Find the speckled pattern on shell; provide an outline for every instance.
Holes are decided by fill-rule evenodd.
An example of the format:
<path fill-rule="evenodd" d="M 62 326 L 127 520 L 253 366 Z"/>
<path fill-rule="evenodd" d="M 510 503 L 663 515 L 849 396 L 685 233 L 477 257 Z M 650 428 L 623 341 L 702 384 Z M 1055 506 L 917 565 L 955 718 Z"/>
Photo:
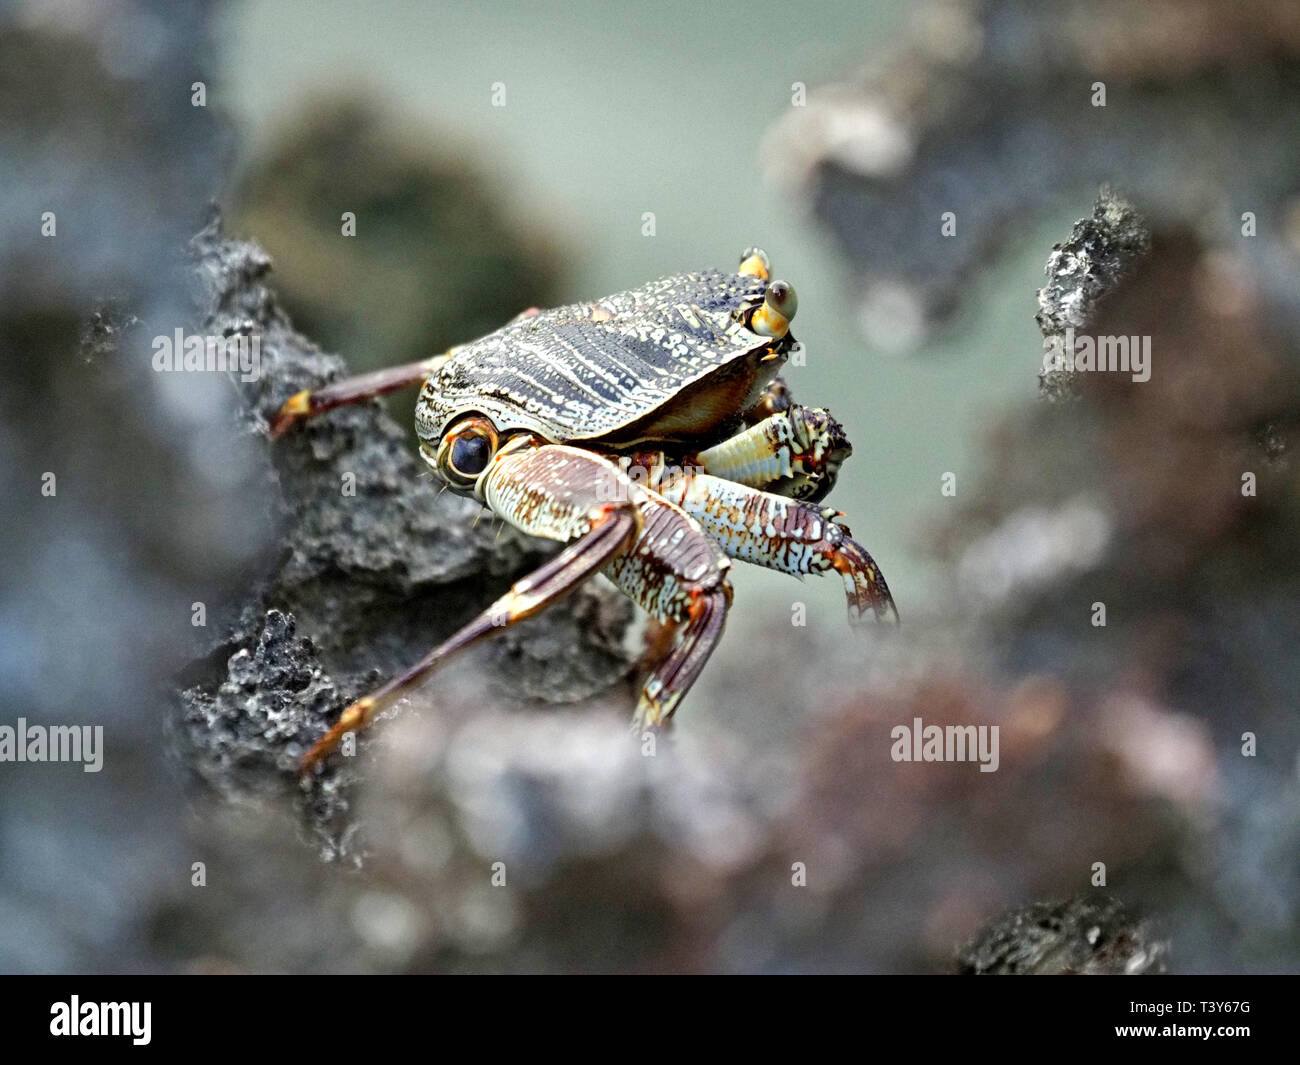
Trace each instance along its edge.
<path fill-rule="evenodd" d="M 761 302 L 767 283 L 762 278 L 709 271 L 668 277 L 598 301 L 560 307 L 517 320 L 488 335 L 454 350 L 442 369 L 424 385 L 416 411 L 417 432 L 425 441 L 436 441 L 452 418 L 471 409 L 490 416 L 499 430 L 528 429 L 556 443 L 600 438 L 659 408 L 678 396 L 684 386 L 770 343 L 731 317 L 737 306 Z"/>

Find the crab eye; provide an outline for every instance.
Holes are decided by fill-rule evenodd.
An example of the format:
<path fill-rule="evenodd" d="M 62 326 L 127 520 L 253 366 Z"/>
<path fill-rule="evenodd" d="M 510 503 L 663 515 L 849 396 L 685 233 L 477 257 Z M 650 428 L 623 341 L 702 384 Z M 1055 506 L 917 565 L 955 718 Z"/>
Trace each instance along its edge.
<path fill-rule="evenodd" d="M 760 247 L 750 247 L 741 256 L 741 260 L 738 272 L 742 275 L 756 276 L 766 280 L 770 278 L 771 274 L 770 260 L 767 255 Z"/>
<path fill-rule="evenodd" d="M 457 437 L 451 447 L 449 462 L 453 472 L 465 478 L 473 478 L 482 473 L 491 457 L 491 444 L 485 433 L 476 430 Z"/>
<path fill-rule="evenodd" d="M 468 490 L 487 469 L 497 449 L 498 437 L 495 427 L 488 419 L 480 415 L 470 415 L 462 419 L 445 431 L 435 456 L 426 450 L 426 458 L 432 460 L 443 479 L 454 487 Z"/>
<path fill-rule="evenodd" d="M 781 314 L 788 320 L 793 319 L 797 308 L 797 297 L 793 288 L 786 281 L 775 281 L 768 286 L 765 295 L 765 303 Z"/>
<path fill-rule="evenodd" d="M 787 282 L 777 280 L 772 282 L 766 287 L 764 301 L 753 313 L 750 320 L 750 328 L 759 335 L 782 339 L 787 334 L 790 323 L 796 313 L 798 302 L 794 289 Z"/>

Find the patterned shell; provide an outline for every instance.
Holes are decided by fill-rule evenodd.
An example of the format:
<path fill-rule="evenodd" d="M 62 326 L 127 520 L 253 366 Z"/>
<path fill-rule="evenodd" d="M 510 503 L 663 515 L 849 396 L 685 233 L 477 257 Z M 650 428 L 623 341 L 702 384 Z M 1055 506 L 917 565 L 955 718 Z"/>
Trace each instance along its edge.
<path fill-rule="evenodd" d="M 416 410 L 417 433 L 426 441 L 438 440 L 451 419 L 470 410 L 488 415 L 500 430 L 527 429 L 555 442 L 590 440 L 613 434 L 672 402 L 688 386 L 772 343 L 732 318 L 733 310 L 761 302 L 767 284 L 762 278 L 710 271 L 668 277 L 596 302 L 568 305 L 515 321 L 489 335 L 460 347 L 425 385 Z"/>

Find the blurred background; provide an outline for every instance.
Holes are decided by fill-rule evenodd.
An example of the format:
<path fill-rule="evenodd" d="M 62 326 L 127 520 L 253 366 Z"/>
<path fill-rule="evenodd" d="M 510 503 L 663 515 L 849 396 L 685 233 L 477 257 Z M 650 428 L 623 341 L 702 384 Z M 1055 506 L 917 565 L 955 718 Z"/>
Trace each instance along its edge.
<path fill-rule="evenodd" d="M 106 768 L 0 764 L 0 968 L 7 970 L 953 971 L 980 967 L 958 952 L 1007 910 L 1045 904 L 1033 927 L 1084 941 L 1003 967 L 1107 971 L 1300 970 L 1300 770 L 1296 428 L 1300 413 L 1300 5 L 1290 0 L 1184 1 L 537 4 L 19 0 L 0 13 L 0 292 L 6 556 L 0 566 L 1 718 L 105 725 Z M 348 415 L 274 454 L 258 421 L 309 375 L 361 369 L 413 360 L 489 331 L 524 308 L 598 297 L 671 272 L 729 267 L 754 243 L 797 289 L 807 365 L 786 372 L 797 402 L 829 406 L 855 443 L 833 499 L 889 578 L 905 627 L 862 643 L 847 632 L 841 588 L 737 567 L 729 632 L 682 713 L 673 743 L 650 760 L 624 737 L 642 628 L 604 589 L 428 685 L 366 750 L 356 776 L 304 796 L 285 769 L 321 715 L 465 620 L 538 550 L 474 520 L 474 506 L 434 495 L 399 458 L 415 397 L 391 397 L 383 431 Z M 1040 395 L 1039 290 L 1050 251 L 1090 214 L 1102 184 L 1115 186 L 1147 222 L 1152 246 L 1099 305 L 1095 332 L 1152 337 L 1152 380 L 1094 374 L 1065 402 Z M 252 389 L 213 375 L 152 373 L 149 341 L 177 329 L 262 332 L 269 376 Z M 892 762 L 890 728 L 913 721 L 1001 726 L 1001 768 Z M 1079 895 L 1122 907 L 1099 941 L 1060 916 Z M 374 473 L 356 503 L 337 500 L 337 472 Z"/>

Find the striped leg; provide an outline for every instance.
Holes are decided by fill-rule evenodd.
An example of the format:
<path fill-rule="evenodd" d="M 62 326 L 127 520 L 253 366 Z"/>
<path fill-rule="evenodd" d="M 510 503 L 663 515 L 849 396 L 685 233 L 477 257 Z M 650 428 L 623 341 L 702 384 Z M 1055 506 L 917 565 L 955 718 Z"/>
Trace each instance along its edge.
<path fill-rule="evenodd" d="M 721 636 L 733 592 L 726 575 L 731 563 L 724 552 L 683 509 L 651 491 L 643 488 L 642 529 L 634 548 L 607 563 L 604 572 L 621 589 L 656 618 L 676 629 L 676 643 L 655 666 L 644 685 L 632 723 L 634 732 L 659 729 L 669 721 L 686 693 L 693 684 Z"/>
<path fill-rule="evenodd" d="M 719 543 L 729 556 L 793 575 L 838 571 L 845 585 L 850 623 L 860 623 L 871 611 L 879 620 L 898 615 L 882 573 L 865 549 L 852 538 L 834 508 L 814 506 L 706 474 L 670 479 L 659 488 L 661 494 L 677 503 Z"/>
<path fill-rule="evenodd" d="M 445 361 L 447 355 L 437 355 L 425 360 L 396 367 L 390 367 L 345 379 L 314 389 L 300 391 L 289 398 L 270 421 L 271 438 L 278 438 L 299 421 L 317 414 L 422 383 Z"/>
<path fill-rule="evenodd" d="M 563 539 L 573 534 L 566 526 L 572 502 L 594 491 L 598 499 L 632 502 L 641 521 L 637 538 L 628 550 L 615 554 L 603 567 L 604 574 L 648 613 L 676 629 L 674 645 L 655 666 L 644 684 L 632 725 L 635 731 L 654 730 L 666 724 L 699 674 L 722 633 L 733 591 L 726 576 L 731 564 L 725 552 L 686 511 L 652 490 L 632 482 L 614 463 L 582 449 L 561 445 L 546 445 L 529 454 L 529 472 L 488 480 L 484 497 L 490 508 L 526 533 Z M 539 483 L 548 486 L 542 497 L 533 503 Z M 502 457 L 497 464 L 510 463 L 510 457 Z"/>
<path fill-rule="evenodd" d="M 707 473 L 751 487 L 810 502 L 820 501 L 832 490 L 842 463 L 853 451 L 841 426 L 825 409 L 805 407 L 795 404 L 769 416 L 721 443 L 698 454 L 695 460 Z"/>
<path fill-rule="evenodd" d="M 419 661 L 378 689 L 349 705 L 331 728 L 305 755 L 300 770 L 308 772 L 336 748 L 346 733 L 362 730 L 386 707 L 459 652 L 502 629 L 541 611 L 567 594 L 632 544 L 642 524 L 635 490 L 615 467 L 584 452 L 553 445 L 499 455 L 485 476 L 485 495 L 496 514 L 528 533 L 574 543 L 530 575 L 515 583 L 501 598 Z"/>
<path fill-rule="evenodd" d="M 482 480 L 482 497 L 494 513 L 526 533 L 572 543 L 556 557 L 514 585 L 498 601 L 415 664 L 372 693 L 352 703 L 302 760 L 302 772 L 307 772 L 334 750 L 345 734 L 364 728 L 387 706 L 459 652 L 554 603 L 600 569 L 654 616 L 679 626 L 676 643 L 646 681 L 636 714 L 637 728 L 658 728 L 673 712 L 698 675 L 721 634 L 732 591 L 725 577 L 730 562 L 722 551 L 682 509 L 631 482 L 615 465 L 586 451 L 558 444 L 498 453 Z"/>

